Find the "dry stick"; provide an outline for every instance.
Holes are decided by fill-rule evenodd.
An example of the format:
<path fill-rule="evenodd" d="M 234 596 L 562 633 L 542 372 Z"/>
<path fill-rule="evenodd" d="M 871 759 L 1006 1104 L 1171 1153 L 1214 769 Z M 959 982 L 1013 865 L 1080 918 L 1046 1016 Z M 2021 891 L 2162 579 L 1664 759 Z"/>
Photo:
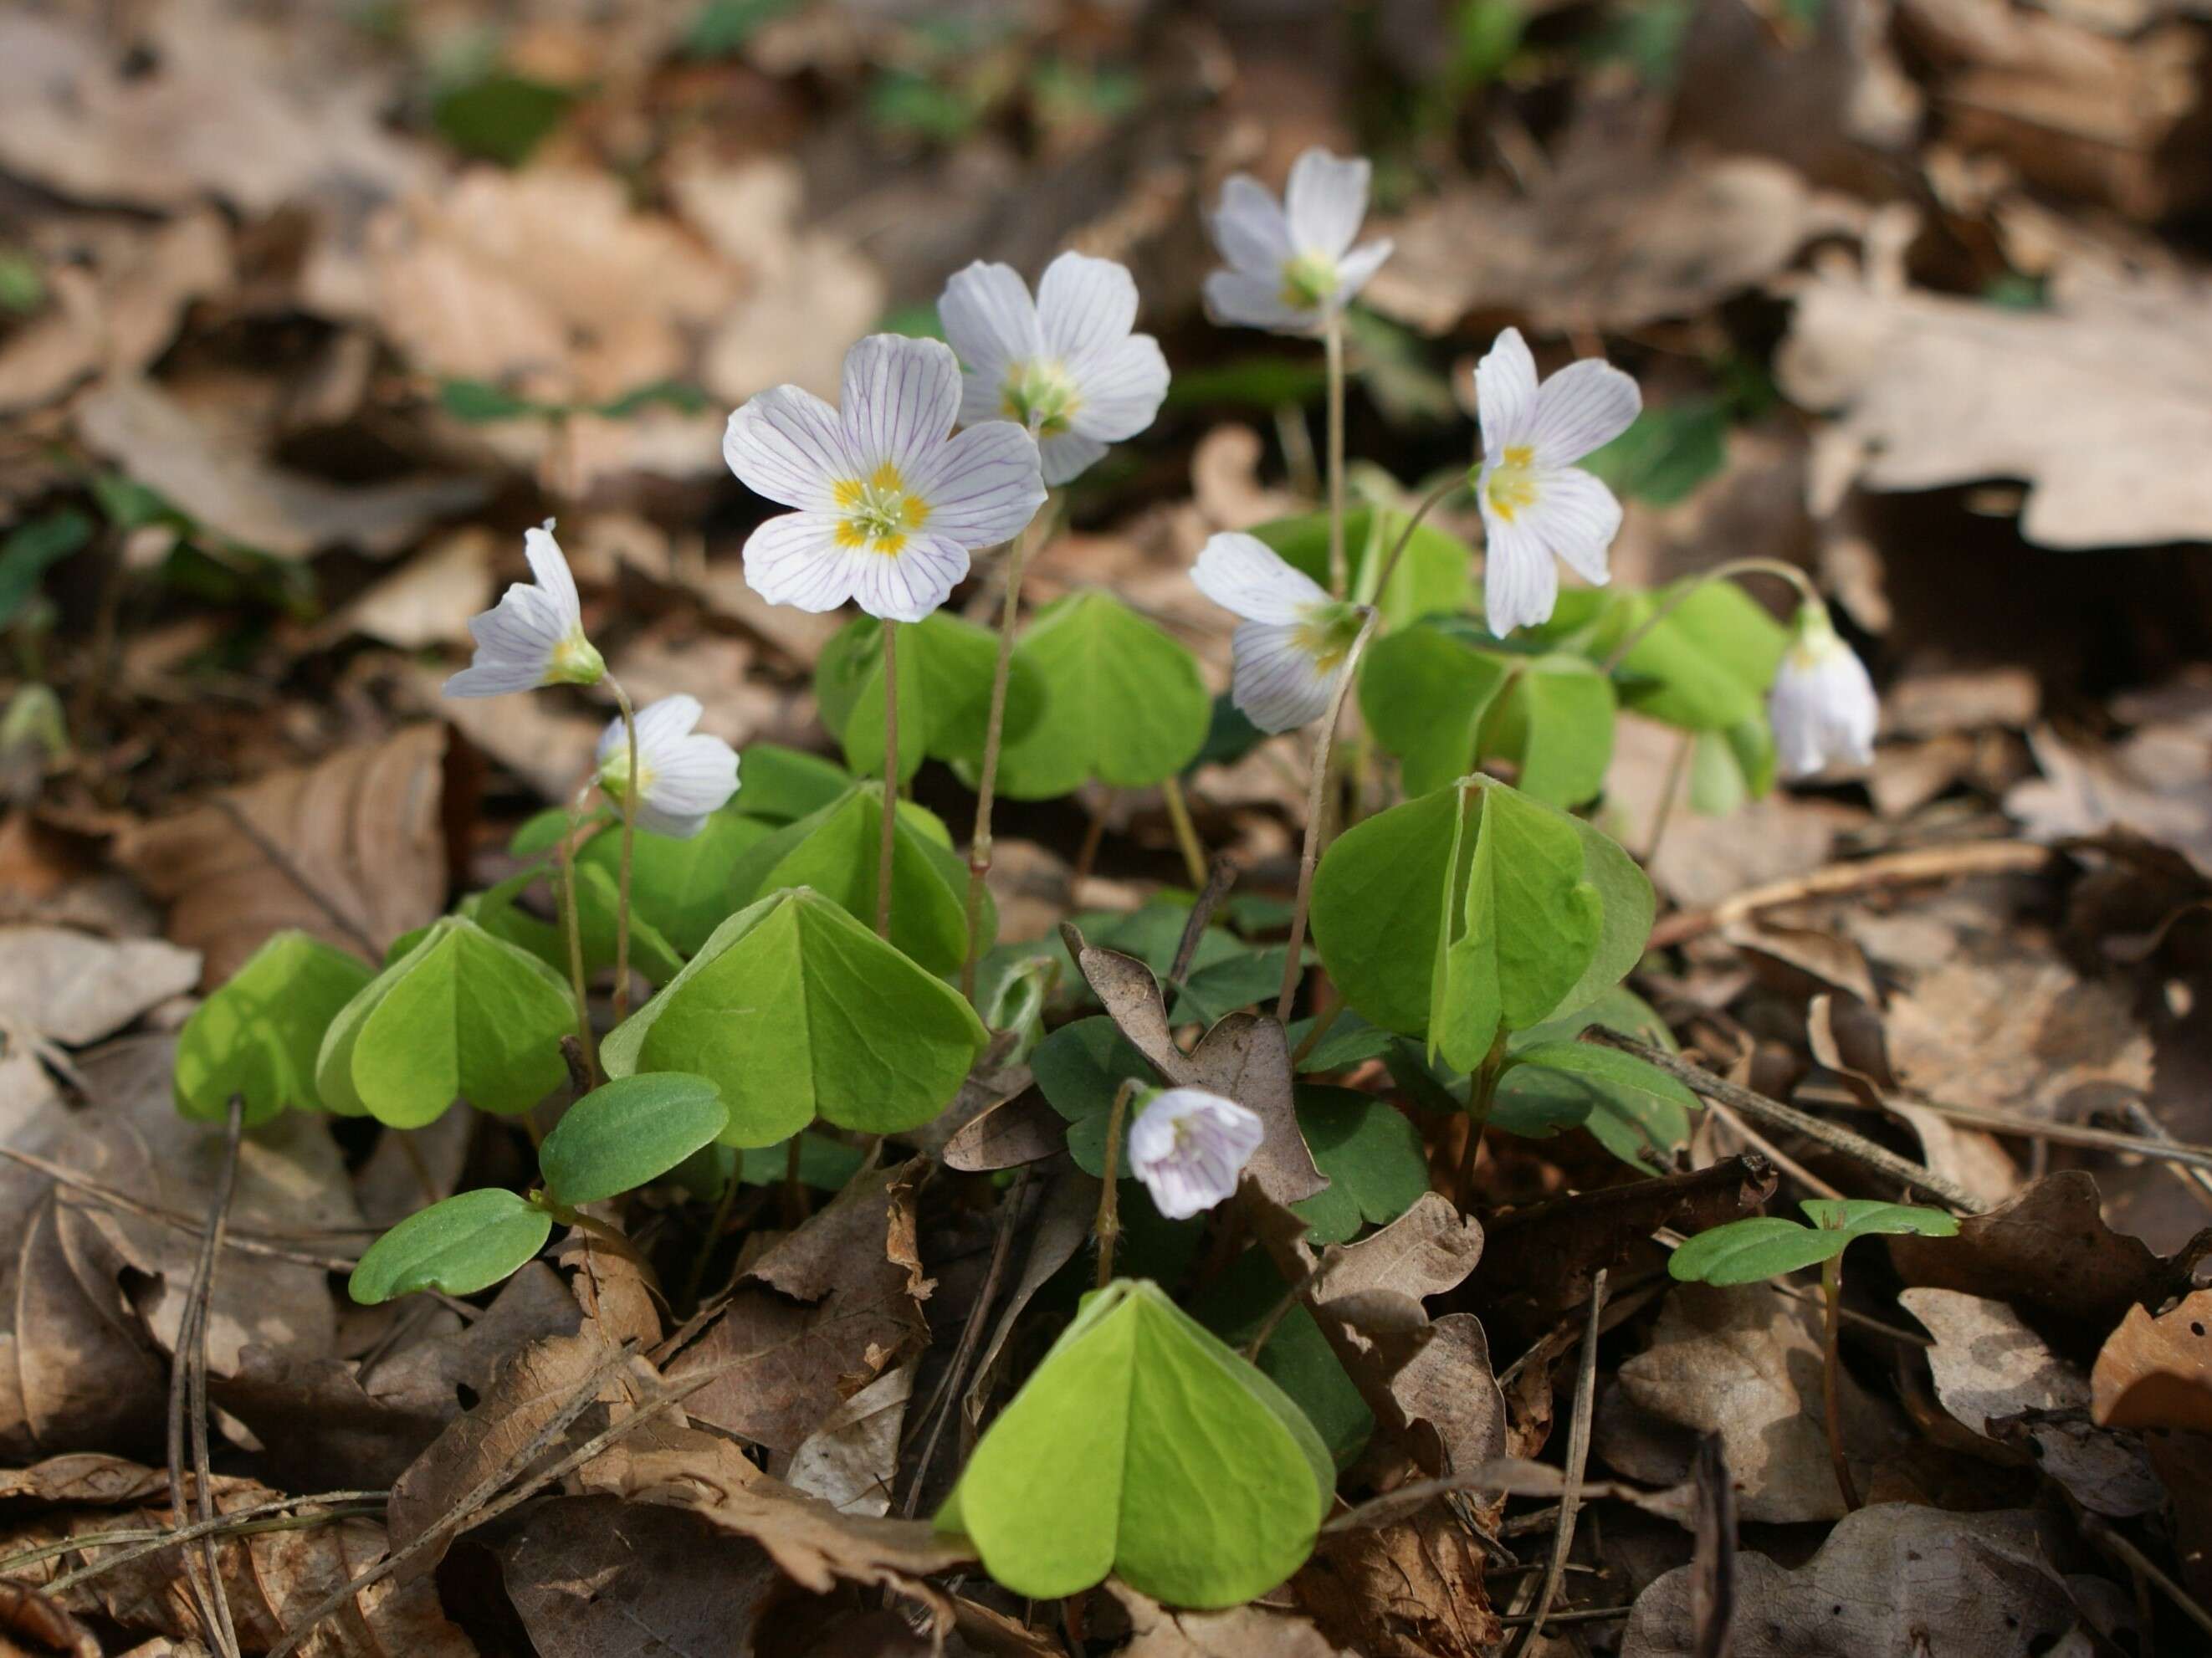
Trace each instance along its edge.
<path fill-rule="evenodd" d="M 1767 1157 L 1792 1178 L 1824 1198 L 1843 1199 L 1844 1193 L 1784 1152 L 1752 1127 L 1726 1105 L 1717 1100 L 1707 1100 L 1708 1108 L 1736 1134 Z"/>
<path fill-rule="evenodd" d="M 206 1333 L 216 1264 L 234 1189 L 243 1127 L 244 1096 L 230 1096 L 222 1158 L 174 1349 L 167 1415 L 167 1474 L 173 1515 L 181 1520 L 185 1513 L 183 1469 L 188 1410 L 193 1415 L 192 1448 L 196 1509 L 202 1525 L 215 1519 L 206 1419 Z M 238 1658 L 238 1642 L 211 1536 L 203 1538 L 199 1562 L 185 1554 L 185 1577 L 208 1642 L 228 1658 Z"/>
<path fill-rule="evenodd" d="M 203 1222 L 154 1206 L 36 1155 L 0 1145 L 0 1157 L 33 1169 L 102 1203 L 187 1233 L 200 1236 L 205 1230 Z M 243 1254 L 285 1260 L 334 1272 L 350 1272 L 358 1259 L 332 1256 L 293 1248 L 251 1236 L 225 1235 L 222 1246 Z M 367 1232 L 375 1229 L 345 1229 Z"/>
<path fill-rule="evenodd" d="M 1841 1419 L 1839 1333 L 1840 1327 L 1842 1254 L 1840 1251 L 1822 1264 L 1822 1288 L 1825 1304 L 1823 1330 L 1823 1417 L 1832 1467 L 1847 1510 L 1856 1512 L 1862 1505 L 1844 1455 Z"/>
<path fill-rule="evenodd" d="M 627 1016 L 630 987 L 629 962 L 633 852 L 637 811 L 640 761 L 636 716 L 630 698 L 611 673 L 605 679 L 616 699 L 624 729 L 627 750 L 626 779 L 623 794 L 616 936 L 616 957 L 612 1013 L 614 1023 L 619 1025 Z"/>
<path fill-rule="evenodd" d="M 89 1563 L 42 1586 L 42 1592 L 52 1597 L 144 1557 L 205 1537 L 230 1537 L 279 1529 L 294 1529 L 382 1512 L 391 1493 L 385 1491 L 340 1491 L 302 1496 L 287 1496 L 230 1510 L 210 1521 L 167 1528 L 148 1528 L 80 1533 L 0 1559 L 0 1578 L 40 1561 L 94 1548 L 122 1546 L 116 1553 Z M 308 1504 L 331 1504 L 325 1509 L 273 1521 L 268 1517 Z"/>
<path fill-rule="evenodd" d="M 1324 331 L 1327 396 L 1327 459 L 1329 521 L 1329 576 L 1331 594 L 1341 600 L 1347 592 L 1345 512 L 1345 371 L 1342 312 L 1339 307 L 1329 312 Z"/>
<path fill-rule="evenodd" d="M 744 1153 L 741 1148 L 735 1152 L 736 1160 L 687 1278 L 683 1304 L 696 1309 L 707 1270 L 726 1228 L 742 1184 Z"/>
<path fill-rule="evenodd" d="M 1032 537 L 1041 540 L 1049 530 L 1039 531 L 1038 525 L 1049 519 L 1050 502 L 1010 545 L 996 659 L 988 717 L 985 744 L 978 780 L 977 811 L 969 851 L 969 878 L 966 900 L 968 948 L 962 971 L 961 991 L 972 1004 L 975 997 L 977 971 L 983 948 L 981 938 L 982 902 L 993 859 L 992 817 L 1003 737 L 1005 714 L 1017 629 L 1020 587 L 1033 550 Z"/>
<path fill-rule="evenodd" d="M 381 958 L 382 950 L 363 924 L 347 913 L 307 875 L 293 857 L 249 819 L 240 806 L 228 796 L 217 793 L 208 799 L 260 853 L 374 962 Z"/>
<path fill-rule="evenodd" d="M 1199 837 L 1178 778 L 1172 774 L 1163 780 L 1160 786 L 1170 820 L 1194 889 L 1203 887 L 1207 877 L 1207 863 L 1204 845 Z"/>
<path fill-rule="evenodd" d="M 2171 1153 L 2178 1145 L 2170 1133 L 2142 1100 L 2131 1098 L 2122 1102 L 2123 1114 L 2145 1139 Z M 2212 1196 L 2212 1175 L 2207 1174 L 2207 1164 L 2212 1164 L 2212 1158 L 2202 1163 L 2185 1157 L 2178 1158 L 2169 1156 L 2165 1163 L 2172 1174 L 2202 1196 Z"/>
<path fill-rule="evenodd" d="M 1743 891 L 1708 910 L 1681 912 L 1662 918 L 1653 929 L 1650 944 L 1653 949 L 1679 944 L 1770 908 L 1821 897 L 1843 896 L 1880 886 L 1910 884 L 1971 875 L 2035 872 L 2045 867 L 2063 855 L 2058 848 L 2015 840 L 1927 847 L 1826 865 L 1807 874 Z"/>
<path fill-rule="evenodd" d="M 436 1521 L 396 1553 L 390 1552 L 312 1607 L 266 1655 L 266 1658 L 286 1658 L 324 1619 L 363 1590 L 386 1577 L 415 1556 L 471 1524 L 495 1517 L 485 1506 L 501 1485 L 526 1468 L 598 1398 L 602 1382 L 630 1358 L 635 1344 L 627 1342 L 606 1354 L 580 1384 L 573 1395 L 521 1448 L 495 1467 Z M 523 1488 L 526 1495 L 567 1470 L 558 1465 Z M 689 1381 L 699 1386 L 720 1370 L 718 1367 Z M 623 1419 L 623 1425 L 635 1425 L 646 1412 L 642 1411 Z"/>
<path fill-rule="evenodd" d="M 1136 1078 L 1128 1078 L 1119 1086 L 1109 1113 L 1103 1162 L 1102 1190 L 1095 1229 L 1100 1247 L 1096 1286 L 1103 1291 L 1111 1283 L 1113 1258 L 1119 1230 L 1117 1195 L 1119 1154 L 1127 1107 L 1130 1097 L 1139 1084 Z"/>
<path fill-rule="evenodd" d="M 1739 1113 L 1797 1132 L 1956 1211 L 1975 1214 L 1983 1207 L 1967 1191 L 1953 1181 L 1857 1134 L 1716 1075 L 1671 1053 L 1600 1025 L 1584 1030 L 1582 1039 L 1628 1053 L 1674 1078 L 1705 1098 L 1716 1100 Z"/>
<path fill-rule="evenodd" d="M 882 623 L 883 654 L 886 695 L 883 798 L 881 802 L 875 930 L 881 938 L 890 939 L 892 904 L 892 884 L 898 780 L 897 679 L 896 642 L 898 623 L 886 618 Z"/>
<path fill-rule="evenodd" d="M 1368 605 L 1358 632 L 1346 654 L 1328 703 L 1316 742 L 1308 797 L 1308 817 L 1301 854 L 1296 899 L 1276 1016 L 1279 1023 L 1287 1023 L 1301 974 L 1301 963 L 1313 879 L 1319 856 L 1328 770 L 1335 732 L 1344 704 L 1355 682 L 1361 655 L 1376 625 L 1380 611 Z"/>
<path fill-rule="evenodd" d="M 1185 976 L 1212 913 L 1236 878 L 1238 865 L 1226 854 L 1217 860 L 1203 881 L 1187 920 L 1168 975 L 1170 984 L 1180 984 Z"/>
<path fill-rule="evenodd" d="M 1577 1380 L 1558 1520 L 1547 1568 L 1527 1624 L 1510 1647 L 1504 1658 L 1517 1658 L 1527 1650 L 1547 1618 L 1565 1571 L 1571 1549 L 1589 1448 L 1599 1339 L 1607 1272 L 1601 1268 L 1593 1276 L 1589 1297 L 1589 1312 L 1579 1356 Z"/>
<path fill-rule="evenodd" d="M 2207 1632 L 2212 1634 L 2212 1614 L 2128 1540 L 2099 1516 L 2085 1515 L 2082 1520 L 2083 1536 L 2112 1552 L 2131 1569 L 2156 1586 L 2188 1619 Z"/>

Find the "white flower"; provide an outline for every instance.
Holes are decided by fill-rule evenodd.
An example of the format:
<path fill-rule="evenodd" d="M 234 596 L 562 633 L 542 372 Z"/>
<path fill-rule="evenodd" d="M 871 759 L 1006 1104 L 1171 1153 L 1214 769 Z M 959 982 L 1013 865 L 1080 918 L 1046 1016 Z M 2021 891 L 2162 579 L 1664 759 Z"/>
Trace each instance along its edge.
<path fill-rule="evenodd" d="M 1232 701 L 1255 725 L 1271 734 L 1292 730 L 1322 717 L 1361 623 L 1358 607 L 1337 600 L 1253 535 L 1224 531 L 1210 537 L 1192 571 L 1193 582 L 1212 602 L 1244 617 L 1232 640 Z"/>
<path fill-rule="evenodd" d="M 1261 1143 L 1265 1129 L 1253 1112 L 1224 1097 L 1194 1088 L 1177 1087 L 1153 1093 L 1130 1128 L 1127 1145 L 1131 1173 L 1145 1183 L 1159 1213 L 1170 1219 L 1187 1219 L 1233 1195 L 1242 1170 Z"/>
<path fill-rule="evenodd" d="M 1163 353 L 1152 336 L 1132 333 L 1138 307 L 1138 290 L 1127 270 L 1113 261 L 1064 252 L 1046 268 L 1033 302 L 1021 276 L 1007 264 L 975 262 L 950 278 L 938 308 L 946 335 L 966 369 L 960 416 L 969 426 L 1002 417 L 1025 426 L 1039 440 L 1044 483 L 1055 486 L 1072 480 L 1104 455 L 1110 443 L 1133 438 L 1151 424 L 1166 393 L 1170 376 Z"/>
<path fill-rule="evenodd" d="M 1622 521 L 1620 504 L 1601 480 L 1572 465 L 1625 432 L 1641 410 L 1640 394 L 1632 378 L 1599 359 L 1577 361 L 1539 385 L 1533 357 L 1517 329 L 1507 328 L 1478 365 L 1475 377 L 1484 453 L 1475 485 L 1486 534 L 1485 598 L 1487 625 L 1496 636 L 1550 619 L 1558 593 L 1557 556 L 1594 586 L 1608 581 L 1607 550 Z"/>
<path fill-rule="evenodd" d="M 637 747 L 638 825 L 656 833 L 685 840 L 697 835 L 709 816 L 726 803 L 738 786 L 738 757 L 726 741 L 693 731 L 703 710 L 696 698 L 680 694 L 663 698 L 636 712 Z M 629 760 L 623 720 L 617 716 L 603 732 L 596 754 L 600 786 L 619 799 L 628 785 Z"/>
<path fill-rule="evenodd" d="M 1365 159 L 1342 160 L 1317 147 L 1305 151 L 1294 163 L 1281 203 L 1255 179 L 1241 173 L 1226 180 L 1218 208 L 1207 221 L 1213 241 L 1231 268 L 1209 274 L 1203 287 L 1206 309 L 1214 322 L 1295 334 L 1315 334 L 1357 294 L 1389 256 L 1394 245 L 1388 238 L 1352 247 L 1367 208 L 1371 166 Z"/>
<path fill-rule="evenodd" d="M 1824 605 L 1811 601 L 1800 607 L 1794 636 L 1780 663 L 1770 695 L 1770 714 L 1781 770 L 1792 779 L 1813 776 L 1834 762 L 1862 767 L 1870 762 L 1879 716 L 1879 702 L 1864 665 L 1834 629 Z"/>
<path fill-rule="evenodd" d="M 952 350 L 942 342 L 877 334 L 853 345 L 844 361 L 841 410 L 794 386 L 780 386 L 751 398 L 730 418 L 723 449 L 731 469 L 753 492 L 799 510 L 770 519 L 754 531 L 744 547 L 745 580 L 763 598 L 811 611 L 831 610 L 849 598 L 872 615 L 893 621 L 918 622 L 940 604 L 969 569 L 969 551 L 1009 540 L 1026 525 L 1045 498 L 1036 444 L 1024 428 L 1005 421 L 989 421 L 950 437 L 962 400 L 959 369 Z"/>
<path fill-rule="evenodd" d="M 577 588 L 565 558 L 553 536 L 554 521 L 549 519 L 543 527 L 525 531 L 525 553 L 536 584 L 512 584 L 494 609 L 471 617 L 468 625 L 476 647 L 471 666 L 448 678 L 442 689 L 446 695 L 471 697 L 498 695 L 559 683 L 592 684 L 604 675 L 604 661 L 585 635 Z"/>

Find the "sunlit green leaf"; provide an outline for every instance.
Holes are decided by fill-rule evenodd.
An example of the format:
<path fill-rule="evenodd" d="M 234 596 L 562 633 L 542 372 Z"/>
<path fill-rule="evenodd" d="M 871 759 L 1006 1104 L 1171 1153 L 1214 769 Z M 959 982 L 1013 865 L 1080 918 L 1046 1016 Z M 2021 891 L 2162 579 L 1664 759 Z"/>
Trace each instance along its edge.
<path fill-rule="evenodd" d="M 1088 780 L 1120 787 L 1146 787 L 1181 771 L 1198 753 L 1209 729 L 1212 703 L 1189 651 L 1109 594 L 1085 591 L 1059 599 L 1039 614 L 1019 641 L 1016 654 L 1036 684 L 1042 703 L 1028 732 L 1002 750 L 1000 793 L 1012 799 L 1041 799 L 1066 795 Z"/>
<path fill-rule="evenodd" d="M 683 1072 L 658 1072 L 616 1078 L 574 1102 L 538 1149 L 539 1165 L 553 1198 L 570 1207 L 603 1200 L 641 1187 L 672 1170 L 723 1133 L 729 1115 L 714 1081 Z"/>
<path fill-rule="evenodd" d="M 325 1032 L 343 1008 L 372 981 L 373 970 L 356 957 L 296 930 L 273 934 L 238 971 L 194 1011 L 179 1036 L 173 1078 L 174 1102 L 182 1115 L 206 1121 L 224 1122 L 234 1094 L 244 1099 L 244 1121 L 251 1127 L 289 1108 L 313 1109 L 319 1103 L 313 1079 Z"/>
<path fill-rule="evenodd" d="M 348 1287 L 356 1303 L 374 1305 L 416 1291 L 436 1290 L 457 1296 L 474 1293 L 508 1277 L 538 1254 L 551 1233 L 550 1215 L 504 1188 L 486 1188 L 459 1193 L 402 1220 L 373 1243 L 354 1268 Z"/>

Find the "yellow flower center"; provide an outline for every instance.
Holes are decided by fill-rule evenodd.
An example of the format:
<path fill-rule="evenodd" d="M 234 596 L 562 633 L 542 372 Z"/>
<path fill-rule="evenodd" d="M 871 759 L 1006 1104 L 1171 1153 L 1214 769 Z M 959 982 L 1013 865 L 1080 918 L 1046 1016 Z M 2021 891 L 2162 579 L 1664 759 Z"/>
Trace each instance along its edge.
<path fill-rule="evenodd" d="M 1512 523 L 1518 513 L 1535 505 L 1539 494 L 1532 448 L 1523 446 L 1506 447 L 1486 483 L 1486 496 L 1492 509 L 1505 523 Z"/>
<path fill-rule="evenodd" d="M 605 663 L 600 654 L 579 629 L 562 640 L 554 649 L 547 664 L 547 683 L 588 685 L 598 683 L 605 674 Z"/>
<path fill-rule="evenodd" d="M 1333 602 L 1314 604 L 1301 616 L 1292 637 L 1298 648 L 1311 658 L 1317 671 L 1325 673 L 1333 671 L 1343 664 L 1358 635 L 1360 618 L 1356 607 L 1346 604 Z"/>
<path fill-rule="evenodd" d="M 1318 309 L 1334 297 L 1340 279 L 1334 260 L 1316 252 L 1304 252 L 1286 262 L 1282 270 L 1281 302 L 1288 307 L 1302 310 Z"/>
<path fill-rule="evenodd" d="M 1066 434 L 1080 401 L 1076 384 L 1062 362 L 1047 358 L 1032 358 L 1014 365 L 1010 370 L 1002 391 L 1002 410 L 1007 417 L 1024 426 L 1040 438 Z"/>
<path fill-rule="evenodd" d="M 910 493 L 896 465 L 885 461 L 866 479 L 846 479 L 833 483 L 833 497 L 842 517 L 836 534 L 840 545 L 854 550 L 868 550 L 888 557 L 902 552 L 909 535 L 923 527 L 930 514 L 929 504 L 919 495 Z"/>

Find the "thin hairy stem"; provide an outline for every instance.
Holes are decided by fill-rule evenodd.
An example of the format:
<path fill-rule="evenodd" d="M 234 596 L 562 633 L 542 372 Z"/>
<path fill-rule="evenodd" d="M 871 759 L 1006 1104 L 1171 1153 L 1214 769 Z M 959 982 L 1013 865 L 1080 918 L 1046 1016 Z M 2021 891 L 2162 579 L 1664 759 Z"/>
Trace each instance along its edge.
<path fill-rule="evenodd" d="M 1117 1090 L 1109 1116 L 1103 1173 L 1103 1184 L 1096 1224 L 1099 1249 L 1096 1287 L 1103 1290 L 1112 1280 L 1115 1248 L 1120 1229 L 1117 1197 L 1119 1158 L 1127 1103 L 1139 1084 L 1135 1078 L 1125 1080 Z"/>
<path fill-rule="evenodd" d="M 1370 602 L 1379 603 L 1397 566 L 1418 527 L 1430 513 L 1447 497 L 1467 485 L 1466 475 L 1455 472 L 1439 484 L 1419 501 L 1382 564 L 1377 579 L 1367 588 Z"/>
<path fill-rule="evenodd" d="M 881 804 L 875 929 L 880 938 L 890 939 L 892 909 L 892 884 L 899 771 L 898 751 L 898 683 L 896 650 L 898 623 L 887 618 L 882 622 L 884 681 L 886 691 L 883 796 Z"/>
<path fill-rule="evenodd" d="M 1366 606 L 1361 627 L 1346 656 L 1317 736 L 1308 798 L 1308 811 L 1289 944 L 1276 1012 L 1279 1023 L 1287 1023 L 1298 982 L 1314 874 L 1320 855 L 1328 770 L 1335 732 L 1346 701 L 1356 680 L 1360 659 L 1378 621 L 1379 611 Z"/>
<path fill-rule="evenodd" d="M 1339 308 L 1330 311 L 1324 330 L 1327 390 L 1327 461 L 1329 521 L 1329 575 L 1331 595 L 1341 599 L 1347 592 L 1345 511 L 1345 369 L 1342 311 Z"/>
<path fill-rule="evenodd" d="M 1035 548 L 1048 534 L 1053 504 L 1050 500 L 1010 546 L 1000 620 L 998 649 L 979 779 L 976 816 L 969 853 L 969 879 L 966 895 L 967 953 L 962 967 L 961 990 L 972 1005 L 975 998 L 978 966 L 984 947 L 981 932 L 983 902 L 993 855 L 992 817 L 1003 737 L 1005 711 L 1018 624 L 1019 595 L 1024 575 Z"/>
<path fill-rule="evenodd" d="M 1208 879 L 1208 865 L 1204 845 L 1199 837 L 1178 778 L 1171 774 L 1161 781 L 1162 793 L 1172 827 L 1194 891 L 1203 890 Z"/>
<path fill-rule="evenodd" d="M 561 879 L 560 901 L 577 1023 L 576 1033 L 588 1081 L 596 1080 L 596 1050 L 589 1009 L 574 870 L 575 840 L 580 826 L 581 807 L 589 788 L 572 799 L 568 813 L 567 824 L 557 849 Z"/>
<path fill-rule="evenodd" d="M 1822 1287 L 1825 1303 L 1822 1391 L 1825 1427 L 1833 1473 L 1848 1510 L 1855 1511 L 1862 1506 L 1844 1455 L 1841 1421 L 1839 1335 L 1840 1327 L 1842 1254 L 1840 1251 L 1823 1264 Z"/>
<path fill-rule="evenodd" d="M 1777 560 L 1759 557 L 1747 557 L 1723 562 L 1705 572 L 1677 590 L 1619 642 L 1603 662 L 1601 671 L 1609 677 L 1646 637 L 1696 592 L 1715 580 L 1759 573 L 1787 580 L 1797 591 L 1803 603 L 1816 604 L 1823 603 L 1808 577 L 1796 567 Z"/>
<path fill-rule="evenodd" d="M 629 956 L 634 841 L 638 806 L 640 755 L 635 709 L 629 697 L 611 674 L 605 681 L 615 695 L 623 724 L 627 751 L 626 782 L 623 790 L 618 872 L 613 1018 L 617 1025 L 627 1017 L 630 983 Z"/>

